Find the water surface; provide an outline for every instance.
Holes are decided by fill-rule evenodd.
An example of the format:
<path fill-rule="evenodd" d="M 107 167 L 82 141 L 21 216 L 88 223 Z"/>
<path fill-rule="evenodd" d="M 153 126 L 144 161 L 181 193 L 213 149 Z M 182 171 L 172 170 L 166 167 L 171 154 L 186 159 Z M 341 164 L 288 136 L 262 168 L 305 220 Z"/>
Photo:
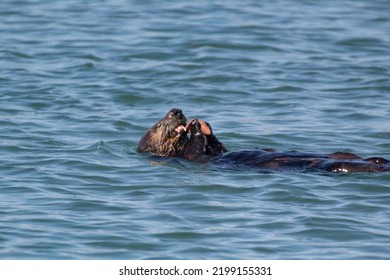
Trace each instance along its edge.
<path fill-rule="evenodd" d="M 313 174 L 290 172 L 258 172 L 254 170 L 233 171 L 176 160 L 159 160 L 136 153 L 136 146 L 143 133 L 173 107 L 181 108 L 189 119 L 196 117 L 209 121 L 220 140 L 231 150 L 265 147 L 282 151 L 293 150 L 329 153 L 337 151 L 354 152 L 364 157 L 375 156 L 390 158 L 390 6 L 387 0 L 353 1 L 214 1 L 62 1 L 20 1 L 0 2 L 0 221 L 0 259 L 389 259 L 390 252 L 390 174 Z"/>

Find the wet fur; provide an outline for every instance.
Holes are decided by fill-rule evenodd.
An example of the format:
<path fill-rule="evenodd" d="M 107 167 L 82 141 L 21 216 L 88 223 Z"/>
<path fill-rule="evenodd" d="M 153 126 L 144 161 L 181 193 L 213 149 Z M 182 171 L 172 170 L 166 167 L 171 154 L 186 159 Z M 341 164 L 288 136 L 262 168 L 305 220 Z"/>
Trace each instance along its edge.
<path fill-rule="evenodd" d="M 227 152 L 227 149 L 225 147 L 217 138 L 213 133 L 210 125 L 206 122 L 196 119 L 192 120 L 189 126 L 189 131 L 192 133 L 188 142 L 185 146 L 184 150 L 181 156 L 188 160 L 200 162 L 205 162 L 209 161 L 216 156 L 223 153 Z"/>
<path fill-rule="evenodd" d="M 303 171 L 311 171 L 340 173 L 363 172 L 390 172 L 390 161 L 379 157 L 373 157 L 365 159 L 352 153 L 338 152 L 331 154 L 319 154 L 296 152 L 276 152 L 272 149 L 264 150 L 256 149 L 233 152 L 229 152 L 217 138 L 213 133 L 210 125 L 206 122 L 197 120 L 193 120 L 190 125 L 191 136 L 184 150 L 183 155 L 186 159 L 198 162 L 208 162 L 228 168 L 236 169 L 247 168 L 254 168 L 266 171 L 272 170 L 277 171 L 286 171 L 290 170 Z"/>
<path fill-rule="evenodd" d="M 265 150 L 247 150 L 243 151 L 233 152 L 226 153 L 220 156 L 214 157 L 213 162 L 216 164 L 220 164 L 226 166 L 235 166 L 236 168 L 255 167 L 265 171 L 269 170 L 282 171 L 294 170 L 301 171 L 315 171 L 322 172 L 324 171 L 336 173 L 369 172 L 390 172 L 390 168 L 389 161 L 383 158 L 377 163 L 369 158 L 365 159 L 361 158 L 356 155 L 349 153 L 344 153 L 338 152 L 330 155 L 324 154 L 319 154 L 305 153 L 293 151 L 289 152 L 272 152 Z"/>
<path fill-rule="evenodd" d="M 372 157 L 365 159 L 352 153 L 338 152 L 331 154 L 319 154 L 295 152 L 276 152 L 270 149 L 266 150 L 262 150 L 258 149 L 233 152 L 229 152 L 213 133 L 210 125 L 206 122 L 196 119 L 190 122 L 187 127 L 191 134 L 188 140 L 186 133 L 180 135 L 174 130 L 179 126 L 186 122 L 185 118 L 180 109 L 172 109 L 164 118 L 147 131 L 141 140 L 138 149 L 141 152 L 151 153 L 156 155 L 174 157 L 181 157 L 188 160 L 202 163 L 207 162 L 234 169 L 251 167 L 266 171 L 274 170 L 283 171 L 293 170 L 304 171 L 332 172 L 337 173 L 364 172 L 390 172 L 390 161 L 380 157 Z"/>
<path fill-rule="evenodd" d="M 148 153 L 159 156 L 169 157 L 173 157 L 177 156 L 181 154 L 184 148 L 187 139 L 185 134 L 180 135 L 175 129 L 181 125 L 186 126 L 186 119 L 181 110 L 177 109 L 173 109 L 168 112 L 166 116 L 149 129 L 141 139 L 138 146 L 138 151 L 142 153 Z"/>

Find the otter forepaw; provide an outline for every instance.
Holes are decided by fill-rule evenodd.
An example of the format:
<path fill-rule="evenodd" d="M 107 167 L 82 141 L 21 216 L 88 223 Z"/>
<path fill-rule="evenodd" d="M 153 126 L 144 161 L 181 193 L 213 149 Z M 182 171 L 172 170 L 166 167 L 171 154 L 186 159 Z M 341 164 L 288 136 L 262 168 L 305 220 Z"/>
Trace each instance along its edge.
<path fill-rule="evenodd" d="M 185 126 L 182 125 L 178 126 L 175 130 L 175 132 L 179 133 L 176 136 L 176 137 L 180 137 L 184 135 L 186 135 L 187 131 Z"/>

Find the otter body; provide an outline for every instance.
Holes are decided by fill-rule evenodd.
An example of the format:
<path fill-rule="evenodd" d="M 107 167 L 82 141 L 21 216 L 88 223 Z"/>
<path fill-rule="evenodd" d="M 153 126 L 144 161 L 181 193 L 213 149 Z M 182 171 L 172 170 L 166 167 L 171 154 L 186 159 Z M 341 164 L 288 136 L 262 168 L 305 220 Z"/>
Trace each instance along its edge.
<path fill-rule="evenodd" d="M 266 171 L 276 170 L 281 171 L 297 170 L 298 171 L 311 171 L 343 173 L 358 172 L 390 172 L 390 161 L 380 157 L 373 157 L 365 159 L 351 153 L 338 152 L 331 154 L 320 154 L 296 152 L 276 152 L 272 150 L 262 150 L 258 149 L 233 152 L 229 152 L 214 134 L 210 125 L 206 122 L 196 119 L 187 124 L 183 131 L 183 126 L 187 122 L 180 109 L 172 109 L 167 116 L 151 128 L 148 131 L 141 140 L 138 149 L 141 152 L 148 152 L 162 156 L 171 156 L 183 158 L 192 161 L 202 163 L 206 162 L 221 166 L 235 169 L 246 168 L 255 168 Z M 187 138 L 187 133 L 191 133 L 190 139 Z M 171 131 L 170 135 L 167 131 Z"/>
<path fill-rule="evenodd" d="M 212 160 L 215 164 L 224 165 L 224 166 L 233 164 L 237 168 L 254 167 L 265 171 L 269 170 L 286 171 L 314 171 L 321 172 L 326 171 L 336 173 L 367 172 L 390 172 L 390 166 L 387 160 L 387 164 L 379 164 L 373 163 L 368 159 L 338 159 L 333 157 L 333 155 L 304 153 L 295 151 L 287 152 L 271 152 L 264 150 L 245 150 L 247 151 L 230 152 L 216 157 Z M 351 157 L 356 156 L 350 153 Z"/>

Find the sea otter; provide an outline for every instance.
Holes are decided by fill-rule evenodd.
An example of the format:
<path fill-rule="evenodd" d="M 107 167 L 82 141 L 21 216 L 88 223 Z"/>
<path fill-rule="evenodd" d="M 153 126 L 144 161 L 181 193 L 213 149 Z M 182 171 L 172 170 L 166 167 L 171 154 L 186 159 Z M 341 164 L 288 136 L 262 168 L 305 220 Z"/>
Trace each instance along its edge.
<path fill-rule="evenodd" d="M 169 157 L 173 157 L 177 156 L 181 154 L 184 148 L 187 141 L 186 133 L 186 118 L 182 112 L 182 110 L 174 108 L 167 113 L 165 117 L 154 125 L 144 134 L 139 143 L 138 147 L 138 151 L 142 153 L 148 153 L 159 156 Z"/>
<path fill-rule="evenodd" d="M 373 157 L 365 159 L 351 153 L 338 152 L 331 154 L 323 154 L 305 153 L 293 151 L 289 152 L 276 152 L 273 150 L 264 150 L 256 149 L 233 152 L 229 152 L 213 133 L 211 126 L 207 122 L 197 119 L 191 121 L 183 128 L 185 121 L 179 122 L 167 117 L 171 112 L 179 109 L 172 109 L 165 118 L 150 129 L 140 141 L 139 150 L 142 152 L 158 151 L 160 146 L 153 147 L 153 143 L 149 141 L 150 137 L 146 137 L 149 131 L 153 131 L 158 124 L 167 126 L 171 122 L 170 129 L 175 137 L 179 139 L 178 141 L 171 141 L 169 145 L 179 145 L 168 156 L 180 157 L 189 160 L 202 163 L 208 162 L 217 165 L 224 166 L 230 168 L 255 168 L 266 171 L 274 170 L 285 171 L 289 170 L 308 171 L 324 171 L 340 173 L 361 172 L 390 172 L 390 161 L 380 157 Z M 140 148 L 142 146 L 147 146 L 151 148 L 146 151 Z M 180 110 L 181 119 L 186 119 Z M 155 154 L 164 156 L 164 154 L 153 152 Z M 192 134 L 188 140 L 187 133 Z M 154 141 L 160 143 L 165 141 Z M 168 130 L 163 128 L 162 131 Z"/>

